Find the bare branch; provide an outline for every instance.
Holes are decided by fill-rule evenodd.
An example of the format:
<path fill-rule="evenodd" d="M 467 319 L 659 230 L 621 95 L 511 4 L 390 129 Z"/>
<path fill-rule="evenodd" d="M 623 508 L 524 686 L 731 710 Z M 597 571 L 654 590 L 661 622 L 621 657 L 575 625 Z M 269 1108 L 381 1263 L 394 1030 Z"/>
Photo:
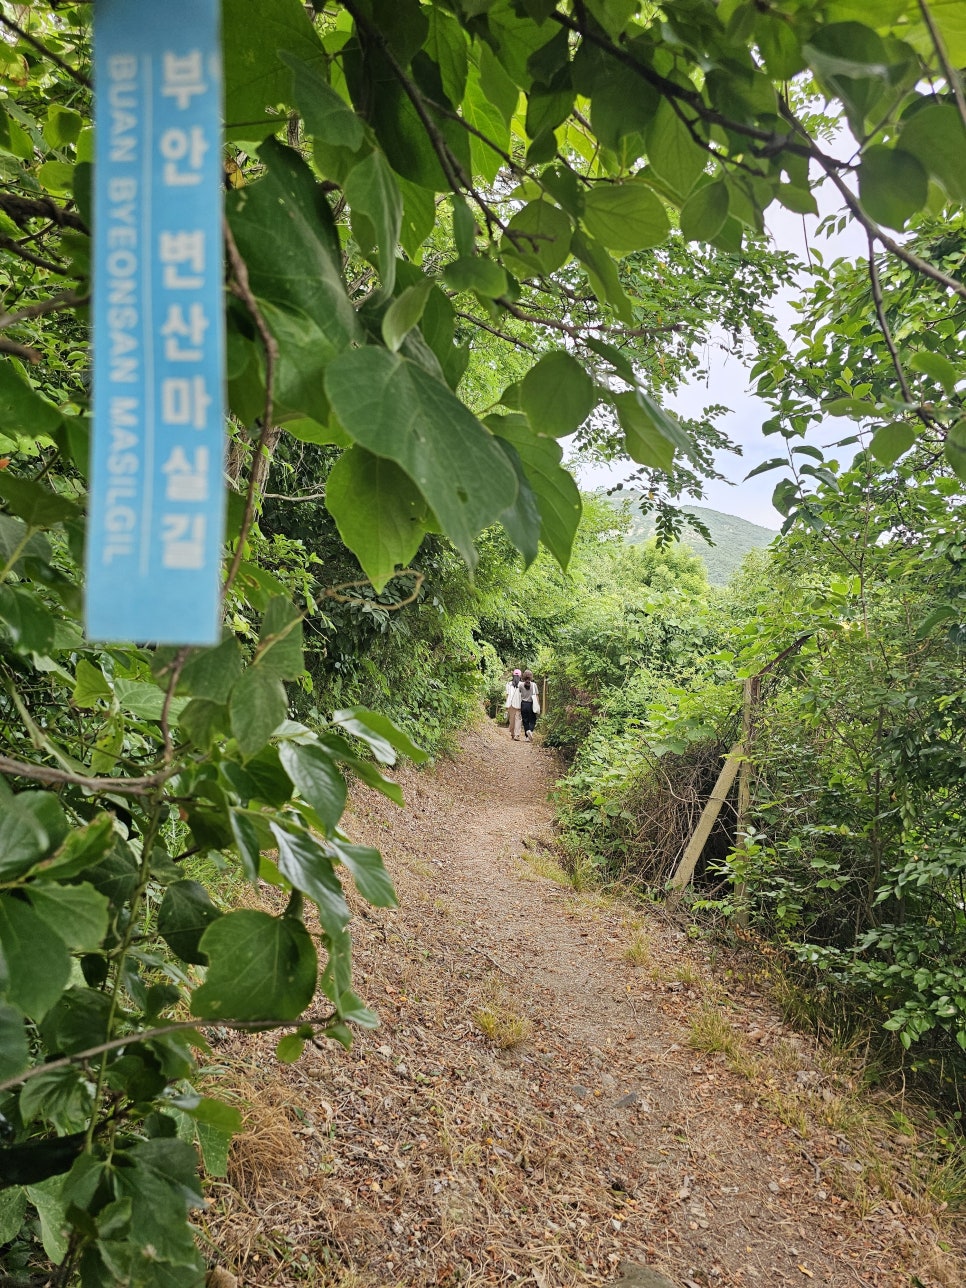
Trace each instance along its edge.
<path fill-rule="evenodd" d="M 373 585 L 368 577 L 340 584 L 322 591 L 322 597 L 332 599 L 340 603 L 356 605 L 370 604 L 374 601 L 358 596 L 348 596 L 341 593 L 344 591 Z M 383 611 L 394 612 L 414 602 L 417 598 L 425 578 L 423 573 L 414 569 L 404 569 L 393 574 L 393 579 L 409 576 L 415 579 L 414 589 L 408 597 L 394 604 L 378 604 Z"/>
<path fill-rule="evenodd" d="M 129 795 L 148 795 L 164 783 L 175 772 L 170 769 L 156 774 L 138 778 L 117 778 L 88 776 L 43 765 L 21 761 L 0 755 L 0 773 L 53 784 L 76 784 L 94 793 L 108 792 Z"/>
<path fill-rule="evenodd" d="M 67 227 L 83 232 L 89 231 L 81 216 L 60 206 L 48 197 L 26 197 L 12 193 L 0 193 L 0 211 L 6 214 L 21 228 L 25 228 L 31 219 L 42 218 L 59 227 Z"/>
<path fill-rule="evenodd" d="M 25 307 L 17 312 L 0 314 L 0 329 L 5 329 L 27 320 L 53 312 L 85 305 L 89 302 L 89 296 L 72 291 L 66 291 L 35 304 Z"/>
<path fill-rule="evenodd" d="M 258 498 L 266 480 L 274 448 L 280 434 L 280 428 L 273 425 L 275 371 L 278 358 L 277 343 L 262 314 L 250 285 L 246 264 L 239 251 L 226 218 L 223 225 L 227 253 L 232 272 L 231 290 L 245 305 L 256 327 L 265 352 L 265 402 L 260 436 L 254 454 L 246 497 L 245 508 L 232 562 L 226 582 L 226 591 L 231 587 L 238 572 L 243 556 L 245 542 L 253 522 Z"/>
<path fill-rule="evenodd" d="M 79 84 L 88 89 L 92 88 L 90 79 L 69 64 L 48 48 L 38 39 L 0 11 L 0 23 L 36 49 L 44 58 L 52 62 Z"/>

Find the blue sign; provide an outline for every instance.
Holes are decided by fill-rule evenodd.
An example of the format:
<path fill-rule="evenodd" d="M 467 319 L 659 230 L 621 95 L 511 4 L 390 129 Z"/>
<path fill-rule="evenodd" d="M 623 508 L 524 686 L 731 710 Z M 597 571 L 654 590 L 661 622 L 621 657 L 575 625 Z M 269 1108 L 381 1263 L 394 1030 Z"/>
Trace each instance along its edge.
<path fill-rule="evenodd" d="M 224 506 L 224 466 L 221 67 L 218 0 L 98 0 L 94 10 L 95 125 L 93 321 L 93 447 L 87 558 L 87 633 L 95 640 L 209 645 L 219 640 Z"/>

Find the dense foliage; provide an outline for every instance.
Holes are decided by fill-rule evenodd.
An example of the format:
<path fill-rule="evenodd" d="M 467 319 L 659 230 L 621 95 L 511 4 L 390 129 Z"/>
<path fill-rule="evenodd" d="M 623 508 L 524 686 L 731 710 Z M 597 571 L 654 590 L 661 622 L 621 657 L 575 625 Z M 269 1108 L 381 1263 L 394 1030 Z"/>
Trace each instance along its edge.
<path fill-rule="evenodd" d="M 660 392 L 697 366 L 702 338 L 717 321 L 768 353 L 777 431 L 804 434 L 825 394 L 785 384 L 826 365 L 820 352 L 800 371 L 757 306 L 789 266 L 758 243 L 769 204 L 814 211 L 811 183 L 823 175 L 870 237 L 874 308 L 854 326 L 846 314 L 831 338 L 878 332 L 891 366 L 869 381 L 844 354 L 837 392 L 876 421 L 873 455 L 894 460 L 918 440 L 962 469 L 953 330 L 931 328 L 915 348 L 928 401 L 904 373 L 904 335 L 881 300 L 885 276 L 905 273 L 911 301 L 966 299 L 955 256 L 941 240 L 913 248 L 893 235 L 926 207 L 940 216 L 963 202 L 966 113 L 954 67 L 966 60 L 959 4 L 688 1 L 659 8 L 632 0 L 342 0 L 225 0 L 227 341 L 229 531 L 223 641 L 210 651 L 88 642 L 80 629 L 89 430 L 87 323 L 91 219 L 90 6 L 38 1 L 0 11 L 0 253 L 5 271 L 0 329 L 0 949 L 0 1232 L 15 1270 L 35 1258 L 37 1230 L 58 1282 L 196 1285 L 205 1273 L 186 1215 L 201 1201 L 194 1140 L 218 1173 L 236 1115 L 192 1089 L 203 1024 L 288 1028 L 278 1055 L 293 1060 L 310 1037 L 350 1038 L 349 1024 L 375 1021 L 351 987 L 345 872 L 372 903 L 395 898 L 378 856 L 339 830 L 349 772 L 398 797 L 377 766 L 424 754 L 384 714 L 394 709 L 422 734 L 444 663 L 449 717 L 456 719 L 477 665 L 468 595 L 522 650 L 543 638 L 498 602 L 516 548 L 548 622 L 557 611 L 551 574 L 535 576 L 540 545 L 562 566 L 570 559 L 581 507 L 557 440 L 576 431 L 588 450 L 631 457 L 666 534 L 677 522 L 667 501 L 700 488 L 722 439 L 711 418 L 683 427 L 661 410 Z M 606 625 L 575 616 L 568 647 L 595 663 L 594 687 L 643 658 L 655 678 L 694 678 L 689 653 L 712 643 L 683 594 L 694 569 L 643 553 L 601 571 Z M 224 910 L 183 866 L 200 852 L 283 889 L 285 911 Z M 282 518 L 271 495 L 324 490 L 325 511 Z M 818 527 L 820 506 L 789 478 L 781 504 Z M 938 794 L 907 841 L 937 848 Z M 845 114 L 851 138 L 831 137 L 816 99 Z M 418 659 L 414 687 L 400 694 L 401 651 Z M 798 479 L 835 479 L 823 463 L 799 468 Z M 477 591 L 456 570 L 456 557 L 480 571 Z"/>

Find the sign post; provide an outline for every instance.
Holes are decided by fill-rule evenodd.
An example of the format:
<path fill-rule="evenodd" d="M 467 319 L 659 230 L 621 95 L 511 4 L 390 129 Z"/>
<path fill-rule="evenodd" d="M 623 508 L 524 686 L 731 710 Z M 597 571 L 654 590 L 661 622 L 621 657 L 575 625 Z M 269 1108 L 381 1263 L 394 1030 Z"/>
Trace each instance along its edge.
<path fill-rule="evenodd" d="M 98 0 L 95 10 L 95 122 L 93 324 L 94 349 L 92 470 L 87 553 L 87 633 L 94 640 L 210 645 L 219 639 L 224 506 L 223 461 L 224 456 L 221 84 L 219 0 Z"/>

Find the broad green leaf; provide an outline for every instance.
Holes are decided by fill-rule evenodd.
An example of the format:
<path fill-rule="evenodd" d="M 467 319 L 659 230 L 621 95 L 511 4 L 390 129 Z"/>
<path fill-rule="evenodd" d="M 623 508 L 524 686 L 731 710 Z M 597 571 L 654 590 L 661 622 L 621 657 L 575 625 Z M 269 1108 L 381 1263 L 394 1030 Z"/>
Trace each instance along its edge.
<path fill-rule="evenodd" d="M 429 755 L 419 747 L 384 714 L 358 706 L 334 711 L 331 724 L 338 727 L 340 732 L 352 734 L 365 742 L 380 763 L 388 765 L 394 764 L 398 753 L 406 756 L 417 764 L 425 762 Z"/>
<path fill-rule="evenodd" d="M 14 586 L 0 585 L 0 628 L 12 647 L 19 653 L 47 654 L 53 648 L 56 622 L 54 618 L 39 599 L 33 590 Z"/>
<path fill-rule="evenodd" d="M 331 213 L 321 188 L 304 161 L 293 151 L 269 139 L 258 151 L 266 169 L 265 177 L 228 195 L 227 214 L 238 248 L 247 265 L 251 288 L 260 301 L 268 301 L 280 311 L 310 318 L 317 330 L 314 363 L 302 352 L 302 378 L 319 377 L 327 361 L 361 336 L 360 326 L 341 277 L 341 250 Z M 283 337 L 278 337 L 284 358 Z"/>
<path fill-rule="evenodd" d="M 0 513 L 0 567 L 10 566 L 11 571 L 17 568 L 23 558 L 34 558 L 48 564 L 52 556 L 49 540 L 40 533 L 29 534 L 28 526 L 19 519 Z"/>
<path fill-rule="evenodd" d="M 516 548 L 523 557 L 525 566 L 529 568 L 538 556 L 541 531 L 541 517 L 534 493 L 517 450 L 509 441 L 497 436 L 517 475 L 518 493 L 513 505 L 500 515 L 499 521 Z"/>
<path fill-rule="evenodd" d="M 805 61 L 792 19 L 781 13 L 770 10 L 762 10 L 755 15 L 755 34 L 758 46 L 769 75 L 773 80 L 788 81 L 805 67 Z"/>
<path fill-rule="evenodd" d="M 430 57 L 438 66 L 443 89 L 451 104 L 457 104 L 462 100 L 466 86 L 468 70 L 468 50 L 466 33 L 458 21 L 438 6 L 434 5 L 428 9 L 429 33 L 424 48 Z"/>
<path fill-rule="evenodd" d="M 381 328 L 384 342 L 391 352 L 397 352 L 408 334 L 419 322 L 434 284 L 429 278 L 424 278 L 421 282 L 405 289 L 394 299 L 384 315 Z"/>
<path fill-rule="evenodd" d="M 80 512 L 75 503 L 38 483 L 13 475 L 6 469 L 0 472 L 0 496 L 6 503 L 10 511 L 22 519 L 31 527 L 47 527 L 79 516 Z M 0 364 L 0 399 L 3 395 L 3 372 L 11 366 L 8 361 Z"/>
<path fill-rule="evenodd" d="M 966 378 L 966 370 L 960 372 L 950 360 L 942 355 L 926 349 L 920 349 L 911 358 L 908 365 L 913 370 L 923 372 L 942 386 L 946 394 L 952 396 L 959 381 Z"/>
<path fill-rule="evenodd" d="M 397 182 L 403 201 L 403 210 L 400 234 L 400 242 L 405 252 L 414 263 L 418 263 L 421 257 L 423 244 L 434 230 L 436 218 L 436 210 L 434 196 L 432 192 L 406 180 L 401 176 L 397 176 Z"/>
<path fill-rule="evenodd" d="M 566 436 L 578 429 L 590 414 L 596 402 L 596 392 L 592 380 L 574 357 L 563 349 L 545 355 L 526 375 L 520 386 L 520 403 L 535 432 L 556 438 Z"/>
<path fill-rule="evenodd" d="M 643 465 L 668 472 L 672 469 L 675 445 L 664 436 L 635 390 L 613 396 L 613 401 L 624 436 L 626 450 L 631 459 Z"/>
<path fill-rule="evenodd" d="M 947 604 L 942 604 L 933 609 L 922 622 L 916 633 L 916 639 L 922 639 L 929 635 L 939 624 L 958 619 L 960 615 L 955 608 Z"/>
<path fill-rule="evenodd" d="M 336 423 L 324 425 L 305 417 L 285 422 L 285 428 L 286 432 L 300 441 L 322 445 L 333 445 L 341 447 L 349 447 L 350 441 L 347 436 Z"/>
<path fill-rule="evenodd" d="M 506 274 L 502 267 L 483 255 L 454 260 L 445 266 L 443 273 L 445 283 L 453 292 L 474 291 L 481 295 L 491 298 L 496 298 L 505 294 L 509 288 Z"/>
<path fill-rule="evenodd" d="M 325 59 L 321 45 L 303 6 L 298 0 L 277 0 L 267 11 L 260 0 L 223 0 L 222 25 L 225 73 L 225 121 L 231 137 L 256 139 L 279 128 L 279 116 L 268 116 L 266 109 L 289 101 L 292 82 L 291 68 L 282 59 L 285 54 L 293 55 L 306 66 L 324 69 Z"/>
<path fill-rule="evenodd" d="M 0 1004 L 0 1081 L 14 1077 L 25 1070 L 30 1062 L 26 1032 L 24 1026 L 24 1014 L 17 1008 L 7 1004 Z M 3 1210 L 0 1206 L 0 1246 L 12 1236 L 3 1237 Z"/>
<path fill-rule="evenodd" d="M 142 719 L 156 721 L 161 720 L 166 701 L 166 692 L 156 684 L 144 681 L 132 680 L 119 677 L 114 681 L 114 693 L 120 708 Z M 172 698 L 169 707 L 169 713 L 172 720 L 176 719 L 187 704 L 188 698 Z"/>
<path fill-rule="evenodd" d="M 421 544 L 430 517 L 426 502 L 407 474 L 391 460 L 376 456 L 362 447 L 354 446 L 342 455 L 333 467 L 326 484 L 325 505 L 335 520 L 343 541 L 356 556 L 376 591 L 381 591 L 399 567 L 406 567 Z"/>
<path fill-rule="evenodd" d="M 332 757 L 317 743 L 299 743 L 283 739 L 279 745 L 279 755 L 287 773 L 303 798 L 314 810 L 329 831 L 334 830 L 345 808 L 347 791 L 345 779 Z"/>
<path fill-rule="evenodd" d="M 928 182 L 926 172 L 915 156 L 898 148 L 889 148 L 882 145 L 874 145 L 863 152 L 858 168 L 859 194 L 862 205 L 870 217 L 887 227 L 902 230 L 909 218 L 925 206 L 928 194 Z"/>
<path fill-rule="evenodd" d="M 302 647 L 302 615 L 290 600 L 283 596 L 276 596 L 270 600 L 263 615 L 254 665 L 260 670 L 284 680 L 297 680 L 304 670 Z"/>
<path fill-rule="evenodd" d="M 966 419 L 961 419 L 952 427 L 947 436 L 945 444 L 945 453 L 946 461 L 960 480 L 966 481 Z"/>
<path fill-rule="evenodd" d="M 394 289 L 396 256 L 400 235 L 402 216 L 402 198 L 394 175 L 381 151 L 375 150 L 351 170 L 343 185 L 344 194 L 351 208 L 353 231 L 364 254 L 373 254 L 379 267 L 384 292 L 390 296 Z"/>
<path fill-rule="evenodd" d="M 231 731 L 245 760 L 251 758 L 264 746 L 287 713 L 287 701 L 282 682 L 273 674 L 259 666 L 250 666 L 242 674 L 233 687 L 229 704 Z"/>
<path fill-rule="evenodd" d="M 686 200 L 680 212 L 680 225 L 682 234 L 690 240 L 709 241 L 718 235 L 728 216 L 729 208 L 729 193 L 727 185 L 721 179 L 695 189 Z"/>
<path fill-rule="evenodd" d="M 327 934 L 338 934 L 349 922 L 350 912 L 330 854 L 307 830 L 272 822 L 270 826 L 278 845 L 277 866 L 293 887 L 310 897 L 317 904 L 320 922 Z"/>
<path fill-rule="evenodd" d="M 8 880 L 20 876 L 55 850 L 65 839 L 69 830 L 67 818 L 59 801 L 53 793 L 26 790 L 3 802 L 0 812 L 0 880 Z"/>
<path fill-rule="evenodd" d="M 572 240 L 572 251 L 586 269 L 591 288 L 598 300 L 611 306 L 620 320 L 629 323 L 634 323 L 634 310 L 621 285 L 614 260 L 608 251 L 595 240 L 575 231 Z"/>
<path fill-rule="evenodd" d="M 329 365 L 325 380 L 327 393 L 343 427 L 358 443 L 376 455 L 394 460 L 418 486 L 445 534 L 449 536 L 469 564 L 475 564 L 474 537 L 506 508 L 516 494 L 516 479 L 512 469 L 492 437 L 445 385 L 435 380 L 412 361 L 369 346 L 346 353 Z"/>
<path fill-rule="evenodd" d="M 191 699 L 178 716 L 178 723 L 193 744 L 201 750 L 207 751 L 218 737 L 229 734 L 228 710 L 226 705 L 215 703 L 205 699 Z"/>
<path fill-rule="evenodd" d="M 115 837 L 113 816 L 108 813 L 103 813 L 86 826 L 73 828 L 65 838 L 57 853 L 37 865 L 33 874 L 38 880 L 51 879 L 62 881 L 77 875 L 96 862 L 112 847 Z"/>
<path fill-rule="evenodd" d="M 94 951 L 100 947 L 108 929 L 110 907 L 107 898 L 88 883 L 67 885 L 51 882 L 36 882 L 27 887 L 30 903 L 36 913 L 58 937 L 63 939 L 69 948 L 80 951 Z"/>
<path fill-rule="evenodd" d="M 638 75 L 630 68 L 608 59 L 602 61 L 592 85 L 586 87 L 591 91 L 590 119 L 593 129 L 602 144 L 614 152 L 623 166 L 631 167 L 643 150 L 645 134 L 659 103 L 658 93 L 643 77 Z"/>
<path fill-rule="evenodd" d="M 296 1063 L 303 1053 L 306 1039 L 295 1033 L 286 1035 L 276 1043 L 276 1058 L 283 1064 Z"/>
<path fill-rule="evenodd" d="M 648 161 L 655 174 L 681 197 L 687 196 L 699 176 L 705 170 L 709 156 L 695 141 L 688 126 L 668 100 L 662 98 L 648 125 L 646 134 Z M 689 118 L 695 115 L 688 107 L 682 106 L 679 110 Z"/>
<path fill-rule="evenodd" d="M 26 1195 L 37 1211 L 40 1221 L 42 1246 L 51 1263 L 58 1265 L 66 1258 L 69 1246 L 69 1229 L 65 1206 L 60 1197 L 65 1177 L 61 1175 L 52 1175 L 48 1180 L 26 1187 Z M 52 1141 L 49 1146 L 53 1147 L 57 1143 Z"/>
<path fill-rule="evenodd" d="M 328 847 L 350 872 L 360 894 L 372 905 L 378 907 L 398 907 L 398 898 L 379 851 L 371 847 L 349 843 L 340 837 L 327 840 Z"/>
<path fill-rule="evenodd" d="M 281 60 L 292 70 L 292 97 L 302 116 L 307 133 L 330 144 L 344 147 L 354 152 L 360 148 L 365 138 L 365 125 L 348 103 L 332 88 L 323 74 L 323 64 L 306 63 L 294 54 L 283 50 L 280 54 Z"/>
<path fill-rule="evenodd" d="M 175 881 L 166 888 L 158 913 L 157 929 L 159 933 L 177 957 L 186 962 L 203 965 L 207 964 L 207 958 L 199 947 L 201 937 L 207 928 L 222 915 L 200 883 L 192 880 Z"/>
<path fill-rule="evenodd" d="M 62 416 L 57 407 L 35 391 L 19 373 L 17 365 L 6 357 L 0 364 L 0 428 L 4 433 L 16 432 L 33 436 L 52 433 L 61 424 Z"/>
<path fill-rule="evenodd" d="M 27 1202 L 27 1196 L 23 1189 L 19 1187 L 0 1190 L 0 1246 L 8 1244 L 16 1237 L 23 1223 Z M 13 1075 L 4 1073 L 4 1077 Z"/>
<path fill-rule="evenodd" d="M 82 657 L 77 664 L 75 675 L 75 685 L 71 695 L 71 702 L 76 707 L 90 709 L 95 708 L 100 701 L 111 702 L 114 693 L 101 670 Z"/>
<path fill-rule="evenodd" d="M 670 225 L 664 205 L 654 192 L 644 183 L 632 180 L 621 184 L 597 184 L 585 195 L 583 221 L 587 231 L 603 245 L 620 255 L 643 249 L 651 249 L 665 241 L 670 231 Z"/>
<path fill-rule="evenodd" d="M 194 1288 L 204 1281 L 190 1272 L 203 1271 L 204 1265 L 195 1246 L 192 1228 L 184 1218 L 188 1210 L 204 1206 L 195 1147 L 184 1140 L 169 1137 L 144 1140 L 113 1155 L 112 1183 L 118 1198 L 130 1200 L 130 1231 L 117 1253 L 128 1258 L 117 1267 L 122 1272 L 115 1281 L 133 1283 L 141 1282 L 146 1248 L 152 1248 L 156 1259 L 170 1266 L 164 1288 L 174 1288 L 174 1284 L 184 1284 L 186 1288 Z M 146 1281 L 154 1287 L 156 1281 L 153 1277 Z"/>
<path fill-rule="evenodd" d="M 544 200 L 529 201 L 510 221 L 501 244 L 503 258 L 510 268 L 519 267 L 522 276 L 551 273 L 563 266 L 569 256 L 572 231 L 571 220 L 565 212 L 551 202 Z"/>
<path fill-rule="evenodd" d="M 480 58 L 480 71 L 471 70 L 462 107 L 462 116 L 483 138 L 476 134 L 470 135 L 470 150 L 474 174 L 480 175 L 486 183 L 492 184 L 503 164 L 501 153 L 507 153 L 510 146 L 509 122 L 515 110 L 519 92 L 500 67 L 486 45 L 476 51 Z M 490 80 L 498 83 L 499 91 L 495 94 L 488 91 Z M 512 99 L 513 108 L 506 110 Z M 484 140 L 492 141 L 492 147 Z"/>
<path fill-rule="evenodd" d="M 243 670 L 243 660 L 239 645 L 234 636 L 211 648 L 193 650 L 180 674 L 177 691 L 220 704 L 227 703 L 233 685 Z"/>
<path fill-rule="evenodd" d="M 290 917 L 277 918 L 257 910 L 240 910 L 226 914 L 211 924 L 200 940 L 200 950 L 208 956 L 209 964 L 205 982 L 192 995 L 191 1014 L 207 1019 L 295 1019 L 308 1006 L 314 996 L 318 969 L 317 957 L 312 940 L 302 923 Z"/>
<path fill-rule="evenodd" d="M 900 144 L 903 151 L 914 156 L 928 172 L 944 187 L 950 198 L 960 203 L 966 203 L 966 127 L 956 106 L 950 103 L 932 103 L 920 110 L 903 122 L 900 135 Z"/>
<path fill-rule="evenodd" d="M 228 1176 L 228 1158 L 233 1134 L 202 1122 L 195 1123 L 195 1129 L 205 1171 L 211 1177 L 222 1178 Z"/>
<path fill-rule="evenodd" d="M 40 1021 L 60 995 L 67 983 L 71 967 L 71 958 L 65 942 L 28 904 L 10 896 L 0 896 L 0 946 L 6 968 L 8 1001 L 18 1007 L 35 1021 Z"/>
<path fill-rule="evenodd" d="M 495 433 L 512 445 L 520 459 L 535 497 L 541 521 L 540 539 L 563 569 L 567 567 L 581 513 L 581 497 L 573 477 L 561 464 L 562 450 L 556 439 L 534 434 L 527 420 L 522 415 L 491 416 L 488 421 Z"/>

